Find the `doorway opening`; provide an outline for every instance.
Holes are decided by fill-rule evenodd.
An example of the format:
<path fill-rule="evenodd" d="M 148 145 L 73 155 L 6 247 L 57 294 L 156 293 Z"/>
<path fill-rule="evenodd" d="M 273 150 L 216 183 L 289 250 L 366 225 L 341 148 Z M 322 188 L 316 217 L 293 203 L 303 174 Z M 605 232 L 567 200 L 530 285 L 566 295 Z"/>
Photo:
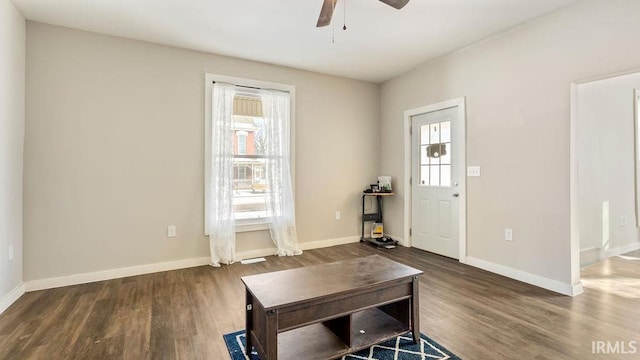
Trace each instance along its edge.
<path fill-rule="evenodd" d="M 640 229 L 638 221 L 639 185 L 638 121 L 638 104 L 640 100 L 640 73 L 636 72 L 612 75 L 572 84 L 571 89 L 570 151 L 571 171 L 570 193 L 571 198 L 571 279 L 574 287 L 588 287 L 603 283 L 586 278 L 581 279 L 585 271 L 595 264 L 608 264 L 616 257 L 640 249 Z"/>

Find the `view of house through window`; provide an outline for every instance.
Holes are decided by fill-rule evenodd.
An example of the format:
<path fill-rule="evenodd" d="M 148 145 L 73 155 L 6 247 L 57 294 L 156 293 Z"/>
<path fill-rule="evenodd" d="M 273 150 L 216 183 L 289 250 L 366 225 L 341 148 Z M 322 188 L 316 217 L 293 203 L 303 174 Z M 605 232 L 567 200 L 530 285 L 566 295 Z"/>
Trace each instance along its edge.
<path fill-rule="evenodd" d="M 265 173 L 265 139 L 264 120 L 262 116 L 262 105 L 258 96 L 235 95 L 234 102 L 233 147 L 234 151 L 233 174 L 234 204 L 234 214 L 236 220 L 262 218 L 266 217 L 265 193 L 266 189 Z"/>

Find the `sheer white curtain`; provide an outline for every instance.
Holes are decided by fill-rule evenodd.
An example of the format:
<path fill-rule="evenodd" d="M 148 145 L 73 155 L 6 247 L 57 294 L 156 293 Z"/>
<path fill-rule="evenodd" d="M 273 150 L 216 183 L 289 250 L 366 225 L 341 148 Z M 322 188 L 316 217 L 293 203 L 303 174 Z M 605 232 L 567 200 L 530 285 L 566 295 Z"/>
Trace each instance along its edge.
<path fill-rule="evenodd" d="M 290 164 L 290 98 L 289 93 L 271 90 L 262 90 L 261 95 L 263 110 L 263 116 L 265 120 L 266 152 L 266 179 L 267 183 L 266 202 L 267 216 L 271 219 L 270 228 L 271 237 L 277 248 L 277 256 L 284 256 L 298 255 L 302 253 L 298 246 L 295 222 L 295 213 Z"/>
<path fill-rule="evenodd" d="M 232 84 L 213 83 L 212 102 L 211 139 L 211 159 L 208 189 L 207 211 L 205 220 L 208 225 L 208 230 L 210 245 L 211 265 L 219 267 L 220 263 L 229 264 L 235 262 L 235 222 L 233 210 L 233 106 L 235 88 Z"/>

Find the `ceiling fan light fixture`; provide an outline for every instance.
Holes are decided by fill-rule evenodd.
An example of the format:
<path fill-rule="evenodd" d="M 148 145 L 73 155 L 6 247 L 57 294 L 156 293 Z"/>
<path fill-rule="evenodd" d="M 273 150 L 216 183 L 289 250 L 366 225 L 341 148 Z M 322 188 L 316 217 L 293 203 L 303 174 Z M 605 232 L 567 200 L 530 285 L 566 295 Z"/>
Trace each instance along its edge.
<path fill-rule="evenodd" d="M 337 0 L 324 0 L 321 9 L 319 17 L 317 22 L 316 27 L 321 27 L 328 26 L 331 22 Z M 396 9 L 401 9 L 406 6 L 409 0 L 378 0 Z M 346 30 L 346 23 L 343 28 L 343 30 Z"/>

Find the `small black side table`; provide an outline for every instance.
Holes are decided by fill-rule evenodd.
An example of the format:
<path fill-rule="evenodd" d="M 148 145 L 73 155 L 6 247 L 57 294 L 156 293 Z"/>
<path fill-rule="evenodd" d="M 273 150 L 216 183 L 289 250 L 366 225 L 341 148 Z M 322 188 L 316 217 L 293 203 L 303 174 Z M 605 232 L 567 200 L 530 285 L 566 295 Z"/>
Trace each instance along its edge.
<path fill-rule="evenodd" d="M 397 244 L 397 241 L 384 241 L 383 242 L 384 238 L 377 238 L 365 237 L 364 226 L 365 228 L 365 222 L 371 221 L 381 223 L 383 222 L 383 198 L 387 196 L 392 196 L 395 194 L 392 192 L 364 192 L 362 196 L 362 211 L 361 234 L 360 242 L 368 242 L 378 247 L 383 247 Z M 365 200 L 368 196 L 376 199 L 377 211 L 374 213 L 365 213 Z"/>

